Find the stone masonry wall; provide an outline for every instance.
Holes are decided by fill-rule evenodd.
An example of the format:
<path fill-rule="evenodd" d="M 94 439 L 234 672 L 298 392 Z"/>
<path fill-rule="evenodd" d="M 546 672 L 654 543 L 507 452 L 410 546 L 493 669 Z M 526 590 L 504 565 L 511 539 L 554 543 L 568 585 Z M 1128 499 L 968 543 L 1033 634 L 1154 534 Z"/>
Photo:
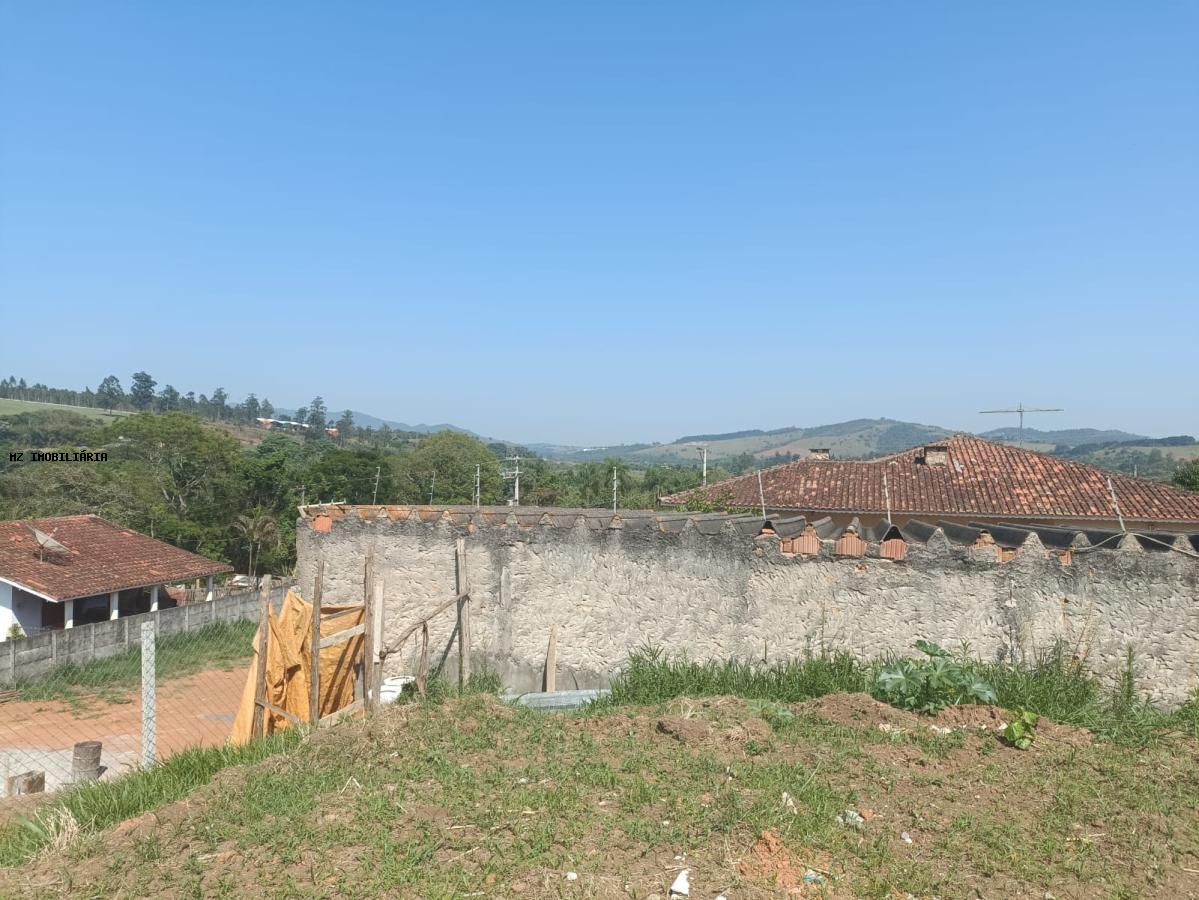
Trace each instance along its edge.
<path fill-rule="evenodd" d="M 1177 706 L 1199 686 L 1199 560 L 1172 550 L 1146 551 L 1129 536 L 1115 549 L 1090 549 L 1078 542 L 1068 555 L 1050 553 L 1033 534 L 1010 561 L 1002 562 L 994 548 L 951 545 L 939 529 L 926 544 L 910 543 L 902 560 L 883 558 L 873 543 L 862 556 L 836 557 L 840 545 L 825 540 L 814 555 L 784 553 L 778 535 L 757 535 L 760 524 L 729 518 L 590 511 L 383 507 L 310 508 L 298 530 L 298 586 L 309 597 L 318 559 L 325 562 L 325 602 L 361 600 L 367 548 L 372 546 L 385 595 L 385 644 L 455 593 L 455 540 L 465 537 L 472 599 L 473 660 L 496 671 L 515 690 L 539 690 L 550 625 L 558 624 L 558 688 L 603 686 L 638 646 L 651 644 L 696 658 L 786 659 L 825 647 L 870 657 L 910 651 L 918 637 L 955 649 L 963 641 L 986 660 L 1027 659 L 1062 638 L 1092 671 L 1109 678 L 1121 671 L 1126 646 L 1135 649 L 1141 689 L 1156 701 Z M 454 666 L 452 608 L 430 624 L 432 660 Z M 412 639 L 384 665 L 388 675 L 414 671 L 418 644 Z"/>

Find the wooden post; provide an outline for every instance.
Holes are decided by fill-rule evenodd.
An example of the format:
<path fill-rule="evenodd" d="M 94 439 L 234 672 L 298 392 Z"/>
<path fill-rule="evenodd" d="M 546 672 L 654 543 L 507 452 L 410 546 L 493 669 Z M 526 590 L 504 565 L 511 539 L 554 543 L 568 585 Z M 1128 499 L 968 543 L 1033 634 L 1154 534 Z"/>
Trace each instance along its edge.
<path fill-rule="evenodd" d="M 371 607 L 371 653 L 367 660 L 368 683 L 374 695 L 374 706 L 378 707 L 378 699 L 382 681 L 382 663 L 379 655 L 384 646 L 383 640 L 384 612 L 384 584 L 377 576 L 373 583 L 373 595 L 370 601 Z"/>
<path fill-rule="evenodd" d="M 310 640 L 311 644 L 310 697 L 309 703 L 310 723 L 314 727 L 319 723 L 320 715 L 320 652 L 321 630 L 321 608 L 323 584 L 324 561 L 320 561 L 317 568 L 312 601 L 312 615 Z"/>
<path fill-rule="evenodd" d="M 360 679 L 361 696 L 364 701 L 365 708 L 369 712 L 375 708 L 377 700 L 372 681 L 373 671 L 373 660 L 375 655 L 374 614 L 373 606 L 374 600 L 374 547 L 368 547 L 365 562 L 363 604 L 363 638 L 362 642 L 363 652 Z"/>
<path fill-rule="evenodd" d="M 558 625 L 553 623 L 550 629 L 546 655 L 543 690 L 547 692 L 556 691 L 556 668 Z"/>
<path fill-rule="evenodd" d="M 102 753 L 102 741 L 89 740 L 75 743 L 73 752 L 72 767 L 72 778 L 74 783 L 80 783 L 97 779 L 100 773 Z"/>
<path fill-rule="evenodd" d="M 266 686 L 267 659 L 269 643 L 269 631 L 271 607 L 271 576 L 267 575 L 263 578 L 260 590 L 261 608 L 257 665 L 255 685 L 255 705 L 251 730 L 252 737 L 264 737 L 267 731 L 266 724 L 270 720 L 262 704 L 268 700 Z"/>
<path fill-rule="evenodd" d="M 456 592 L 459 596 L 458 607 L 459 653 L 459 690 L 465 690 L 471 674 L 470 656 L 471 646 L 469 582 L 466 564 L 465 538 L 458 538 L 456 546 Z"/>
<path fill-rule="evenodd" d="M 422 643 L 421 652 L 416 679 L 416 685 L 418 693 L 424 697 L 426 690 L 426 676 L 429 658 L 429 638 L 427 621 L 421 625 L 422 637 Z"/>

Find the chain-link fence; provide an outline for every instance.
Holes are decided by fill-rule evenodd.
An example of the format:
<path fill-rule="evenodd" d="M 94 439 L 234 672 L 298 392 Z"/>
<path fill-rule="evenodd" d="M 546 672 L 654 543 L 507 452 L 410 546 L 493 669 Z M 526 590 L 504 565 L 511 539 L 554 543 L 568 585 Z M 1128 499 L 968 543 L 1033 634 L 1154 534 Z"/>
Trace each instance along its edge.
<path fill-rule="evenodd" d="M 40 790 L 53 791 L 73 783 L 100 778 L 110 778 L 192 746 L 220 746 L 226 742 L 246 687 L 262 605 L 258 591 L 251 589 L 206 600 L 200 599 L 167 609 L 0 642 L 0 776 L 5 780 L 0 798 Z M 277 611 L 288 585 L 276 582 L 269 593 Z"/>

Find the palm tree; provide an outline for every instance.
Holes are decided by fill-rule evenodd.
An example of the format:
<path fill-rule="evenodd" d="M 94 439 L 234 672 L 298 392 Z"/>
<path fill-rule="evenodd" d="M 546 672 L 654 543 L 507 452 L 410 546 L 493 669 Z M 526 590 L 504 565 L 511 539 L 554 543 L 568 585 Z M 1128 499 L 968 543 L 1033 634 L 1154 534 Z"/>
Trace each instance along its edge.
<path fill-rule="evenodd" d="M 260 553 L 263 548 L 276 546 L 279 541 L 279 531 L 277 522 L 271 514 L 260 506 L 248 514 L 239 515 L 234 524 L 234 529 L 250 543 L 249 574 L 256 578 L 256 549 Z"/>

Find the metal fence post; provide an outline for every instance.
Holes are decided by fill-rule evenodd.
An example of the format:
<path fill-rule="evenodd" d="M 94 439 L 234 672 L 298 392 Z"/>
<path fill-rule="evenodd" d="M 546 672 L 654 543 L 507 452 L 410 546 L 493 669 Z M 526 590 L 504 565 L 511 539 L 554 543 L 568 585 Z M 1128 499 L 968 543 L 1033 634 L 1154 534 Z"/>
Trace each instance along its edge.
<path fill-rule="evenodd" d="M 153 621 L 144 621 L 141 625 L 142 679 L 142 766 L 148 768 L 154 765 L 156 756 L 156 695 L 155 664 L 156 654 L 155 629 Z"/>

